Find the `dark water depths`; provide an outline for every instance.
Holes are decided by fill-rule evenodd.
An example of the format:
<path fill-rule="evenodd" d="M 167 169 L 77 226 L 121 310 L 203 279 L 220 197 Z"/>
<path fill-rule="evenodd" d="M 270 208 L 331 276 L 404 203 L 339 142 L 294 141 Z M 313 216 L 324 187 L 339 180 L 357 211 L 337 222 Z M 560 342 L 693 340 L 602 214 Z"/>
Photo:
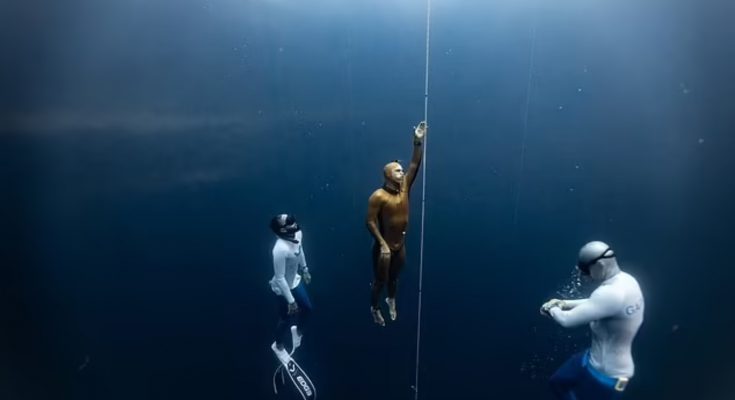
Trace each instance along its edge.
<path fill-rule="evenodd" d="M 413 196 L 408 258 L 399 292 L 400 319 L 383 330 L 373 326 L 369 316 L 370 238 L 363 224 L 368 195 L 381 184 L 381 168 L 388 160 L 410 158 L 412 126 L 423 117 L 425 5 L 424 1 L 211 1 L 41 2 L 4 3 L 0 16 L 0 175 L 2 182 L 0 221 L 0 397 L 4 399 L 269 399 L 275 361 L 268 346 L 275 323 L 275 304 L 267 282 L 271 275 L 269 218 L 275 213 L 293 212 L 304 226 L 306 251 L 314 280 L 309 290 L 316 309 L 299 361 L 317 385 L 320 399 L 413 399 L 418 269 L 420 198 Z M 546 379 L 567 356 L 588 343 L 585 329 L 564 331 L 538 315 L 539 305 L 567 285 L 577 249 L 587 240 L 600 239 L 612 243 L 624 268 L 639 279 L 647 299 L 647 319 L 634 346 L 637 373 L 627 399 L 733 399 L 735 317 L 729 301 L 733 288 L 732 248 L 735 109 L 733 4 L 722 1 L 466 1 L 435 1 L 433 6 L 420 399 L 479 398 L 548 399 Z M 527 96 L 533 28 L 536 33 L 530 100 Z M 527 99 L 528 115 L 523 168 L 521 162 Z"/>

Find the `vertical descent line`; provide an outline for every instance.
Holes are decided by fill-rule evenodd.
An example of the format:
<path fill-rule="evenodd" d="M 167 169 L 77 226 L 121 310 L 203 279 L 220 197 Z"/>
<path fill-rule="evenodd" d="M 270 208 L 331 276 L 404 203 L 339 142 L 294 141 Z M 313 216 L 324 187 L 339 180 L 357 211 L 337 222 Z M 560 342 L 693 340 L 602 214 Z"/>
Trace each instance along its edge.
<path fill-rule="evenodd" d="M 421 216 L 420 251 L 419 262 L 418 301 L 417 323 L 416 344 L 415 376 L 414 388 L 414 399 L 418 400 L 419 394 L 419 377 L 420 355 L 421 329 L 422 307 L 423 272 L 424 250 L 425 214 L 426 185 L 427 187 L 426 174 L 427 166 L 428 134 L 424 139 L 424 148 L 422 177 Z M 425 67 L 424 106 L 424 117 L 423 119 L 426 123 L 428 132 L 428 112 L 429 90 L 429 72 L 430 50 L 431 4 L 431 0 L 427 0 L 426 28 Z"/>

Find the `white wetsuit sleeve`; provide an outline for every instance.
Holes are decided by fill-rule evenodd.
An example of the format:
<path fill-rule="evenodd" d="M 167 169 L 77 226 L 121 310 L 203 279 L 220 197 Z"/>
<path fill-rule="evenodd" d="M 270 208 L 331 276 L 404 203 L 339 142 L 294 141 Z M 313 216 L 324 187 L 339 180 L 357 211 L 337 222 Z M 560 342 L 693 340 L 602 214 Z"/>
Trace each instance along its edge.
<path fill-rule="evenodd" d="M 592 293 L 589 299 L 583 300 L 573 308 L 565 311 L 558 307 L 552 308 L 549 312 L 553 319 L 563 327 L 574 327 L 612 316 L 618 313 L 623 306 L 624 297 L 620 292 L 608 287 L 600 287 Z"/>
<path fill-rule="evenodd" d="M 285 277 L 286 263 L 286 253 L 275 249 L 273 251 L 274 273 L 274 281 L 280 290 L 281 293 L 286 299 L 289 304 L 295 301 L 287 281 Z"/>
<path fill-rule="evenodd" d="M 588 300 L 586 299 L 576 299 L 574 300 L 563 300 L 564 302 L 564 307 L 562 307 L 566 310 L 573 309 Z"/>

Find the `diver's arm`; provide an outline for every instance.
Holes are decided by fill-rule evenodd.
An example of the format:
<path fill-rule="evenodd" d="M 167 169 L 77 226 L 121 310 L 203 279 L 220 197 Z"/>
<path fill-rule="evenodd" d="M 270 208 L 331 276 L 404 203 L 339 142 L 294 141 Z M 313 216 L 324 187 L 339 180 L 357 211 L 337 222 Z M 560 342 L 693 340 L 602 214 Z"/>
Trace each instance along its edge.
<path fill-rule="evenodd" d="M 542 315 L 549 315 L 549 310 L 555 307 L 559 307 L 563 310 L 570 310 L 587 301 L 587 299 L 567 300 L 555 299 L 551 299 L 542 305 L 540 311 Z"/>
<path fill-rule="evenodd" d="M 301 244 L 300 251 L 299 266 L 298 271 L 301 275 L 303 279 L 306 284 L 311 284 L 311 276 L 308 267 L 306 263 L 304 250 Z"/>
<path fill-rule="evenodd" d="M 368 209 L 366 221 L 367 228 L 374 238 L 377 243 L 381 246 L 388 246 L 378 227 L 378 218 L 380 210 L 382 206 L 382 199 L 379 190 L 373 193 L 369 199 Z"/>
<path fill-rule="evenodd" d="M 300 248 L 299 267 L 304 270 L 308 271 L 308 268 L 305 257 L 305 253 L 303 245 L 303 240 L 302 238 Z"/>
<path fill-rule="evenodd" d="M 409 191 L 412 186 L 417 176 L 418 171 L 422 161 L 423 155 L 423 148 L 424 136 L 426 132 L 426 124 L 423 120 L 415 130 L 413 145 L 414 143 L 412 159 L 407 172 L 406 179 L 407 180 Z"/>
<path fill-rule="evenodd" d="M 274 271 L 274 280 L 276 284 L 280 290 L 282 297 L 283 295 L 289 304 L 296 302 L 292 294 L 288 283 L 285 278 L 286 262 L 286 253 L 277 249 L 273 249 Z"/>
<path fill-rule="evenodd" d="M 617 313 L 621 308 L 623 304 L 623 295 L 617 291 L 610 287 L 601 287 L 594 291 L 589 299 L 583 300 L 579 300 L 579 304 L 572 309 L 564 311 L 559 307 L 554 307 L 549 310 L 549 315 L 558 323 L 564 327 L 573 327 L 585 324 L 611 316 Z"/>
<path fill-rule="evenodd" d="M 560 305 L 563 310 L 569 310 L 573 309 L 581 304 L 582 304 L 588 300 L 589 299 L 576 299 L 574 300 L 562 300 L 562 304 Z"/>

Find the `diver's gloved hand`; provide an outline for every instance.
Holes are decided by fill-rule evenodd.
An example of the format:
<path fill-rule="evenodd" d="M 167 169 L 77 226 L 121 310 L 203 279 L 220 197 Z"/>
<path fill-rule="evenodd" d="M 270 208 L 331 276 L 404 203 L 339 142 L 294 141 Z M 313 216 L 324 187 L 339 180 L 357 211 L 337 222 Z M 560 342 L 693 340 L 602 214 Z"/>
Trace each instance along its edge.
<path fill-rule="evenodd" d="M 541 314 L 546 316 L 550 316 L 550 310 L 555 307 L 559 307 L 563 309 L 564 307 L 564 300 L 557 299 L 553 299 L 548 301 L 541 306 L 540 311 Z"/>
<path fill-rule="evenodd" d="M 297 313 L 298 313 L 299 309 L 298 304 L 295 302 L 288 304 L 288 310 L 287 314 L 289 315 L 293 315 Z"/>
<path fill-rule="evenodd" d="M 303 279 L 306 284 L 310 284 L 311 280 L 311 276 L 309 271 L 305 268 L 302 272 L 302 277 Z"/>
<path fill-rule="evenodd" d="M 414 143 L 418 145 L 422 143 L 427 130 L 427 125 L 425 121 L 421 121 L 415 128 L 414 137 Z"/>

